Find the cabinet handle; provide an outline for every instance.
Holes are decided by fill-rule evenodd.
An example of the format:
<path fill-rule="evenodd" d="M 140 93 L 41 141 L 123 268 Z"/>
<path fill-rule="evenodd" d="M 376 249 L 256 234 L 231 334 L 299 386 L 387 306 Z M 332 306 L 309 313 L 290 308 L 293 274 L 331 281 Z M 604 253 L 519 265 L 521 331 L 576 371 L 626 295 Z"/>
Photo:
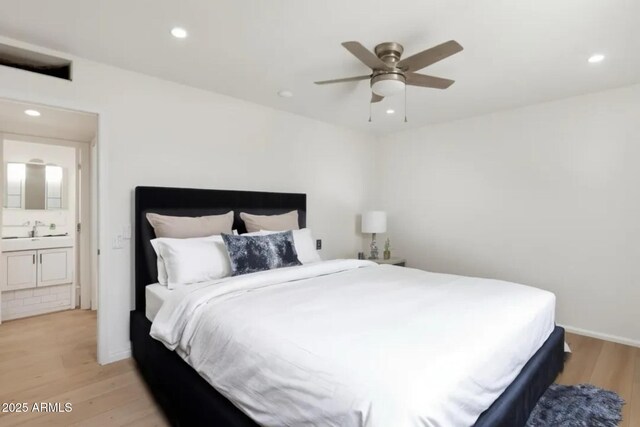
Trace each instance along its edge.
<path fill-rule="evenodd" d="M 40 254 L 39 257 L 39 263 L 42 264 L 42 254 Z"/>
<path fill-rule="evenodd" d="M 36 262 L 36 256 L 37 255 L 33 254 L 32 259 L 32 263 L 35 264 Z"/>

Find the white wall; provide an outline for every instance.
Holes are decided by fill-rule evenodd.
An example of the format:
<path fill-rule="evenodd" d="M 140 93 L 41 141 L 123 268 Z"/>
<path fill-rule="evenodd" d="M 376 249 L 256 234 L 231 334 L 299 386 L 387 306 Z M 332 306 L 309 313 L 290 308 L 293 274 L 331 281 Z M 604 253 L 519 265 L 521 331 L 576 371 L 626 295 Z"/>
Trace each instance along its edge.
<path fill-rule="evenodd" d="M 74 61 L 74 82 L 68 82 L 0 66 L 0 96 L 99 113 L 100 247 L 100 296 L 99 326 L 104 345 L 99 345 L 99 358 L 103 363 L 129 355 L 128 313 L 133 304 L 133 241 L 122 250 L 112 249 L 111 244 L 115 235 L 133 221 L 132 203 L 134 186 L 151 185 L 308 193 L 308 224 L 323 241 L 323 257 L 354 256 L 362 243 L 356 229 L 356 215 L 362 210 L 373 159 L 370 150 L 371 138 L 363 134 L 227 97 L 72 57 Z M 33 49 L 35 47 L 1 37 L 0 41 Z"/>
<path fill-rule="evenodd" d="M 76 206 L 76 149 L 72 147 L 17 141 L 9 139 L 4 139 L 4 162 L 26 163 L 35 158 L 43 160 L 45 164 L 54 164 L 64 168 L 65 179 L 67 183 L 67 189 L 63 196 L 67 199 L 64 203 L 65 208 L 60 210 L 41 210 L 3 209 L 2 236 L 11 236 L 26 237 L 36 220 L 48 224 L 56 224 L 55 230 L 51 230 L 46 227 L 39 227 L 37 232 L 41 235 L 46 234 L 56 234 L 69 233 L 74 238 Z M 22 226 L 26 221 L 30 221 L 31 226 Z"/>
<path fill-rule="evenodd" d="M 419 129 L 386 136 L 378 142 L 377 165 L 379 190 L 374 201 L 389 212 L 389 233 L 398 255 L 406 255 L 409 265 L 435 271 L 503 279 L 547 289 L 557 294 L 559 323 L 616 338 L 621 341 L 640 344 L 640 175 L 640 85 L 638 85 Z"/>
<path fill-rule="evenodd" d="M 68 82 L 0 66 L 0 96 L 99 113 L 100 261 L 100 360 L 105 363 L 129 355 L 128 312 L 133 304 L 133 241 L 122 250 L 111 249 L 111 241 L 132 219 L 133 188 L 138 185 L 156 185 L 232 189 L 304 192 L 308 193 L 308 224 L 324 242 L 323 257 L 353 256 L 362 246 L 355 217 L 368 206 L 387 209 L 394 255 L 405 255 L 412 266 L 461 274 L 496 277 L 550 289 L 558 295 L 559 322 L 640 342 L 637 307 L 640 296 L 638 261 L 640 254 L 639 142 L 640 86 L 632 87 L 454 122 L 383 137 L 377 143 L 377 185 L 371 185 L 374 137 L 249 103 L 80 59 L 74 58 L 74 82 Z M 1 42 L 35 49 L 26 44 L 0 37 Z"/>

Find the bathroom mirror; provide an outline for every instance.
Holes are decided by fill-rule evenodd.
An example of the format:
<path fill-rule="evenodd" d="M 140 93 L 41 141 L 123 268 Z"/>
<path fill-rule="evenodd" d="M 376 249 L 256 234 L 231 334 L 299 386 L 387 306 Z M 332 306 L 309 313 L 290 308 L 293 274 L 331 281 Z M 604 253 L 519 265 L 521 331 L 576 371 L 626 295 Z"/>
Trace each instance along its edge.
<path fill-rule="evenodd" d="M 57 210 L 65 208 L 65 169 L 59 166 L 34 163 L 16 163 L 10 162 L 5 165 L 6 172 L 4 206 L 6 208 L 34 210 Z"/>

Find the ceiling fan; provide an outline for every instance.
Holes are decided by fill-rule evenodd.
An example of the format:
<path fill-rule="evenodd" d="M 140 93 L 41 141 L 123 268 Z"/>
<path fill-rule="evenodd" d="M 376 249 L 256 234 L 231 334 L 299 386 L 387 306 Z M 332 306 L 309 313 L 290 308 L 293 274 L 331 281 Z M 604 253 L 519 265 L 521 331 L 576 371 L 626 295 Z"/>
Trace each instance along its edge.
<path fill-rule="evenodd" d="M 401 44 L 394 42 L 388 42 L 379 44 L 374 48 L 375 54 L 356 41 L 343 42 L 342 45 L 359 60 L 372 69 L 372 74 L 353 77 L 314 82 L 319 85 L 326 84 L 349 82 L 370 79 L 370 84 L 372 91 L 371 103 L 381 102 L 385 97 L 394 95 L 403 91 L 407 85 L 441 89 L 445 89 L 453 84 L 454 80 L 420 74 L 415 72 L 464 50 L 462 46 L 454 40 L 451 40 L 401 60 L 404 49 Z"/>

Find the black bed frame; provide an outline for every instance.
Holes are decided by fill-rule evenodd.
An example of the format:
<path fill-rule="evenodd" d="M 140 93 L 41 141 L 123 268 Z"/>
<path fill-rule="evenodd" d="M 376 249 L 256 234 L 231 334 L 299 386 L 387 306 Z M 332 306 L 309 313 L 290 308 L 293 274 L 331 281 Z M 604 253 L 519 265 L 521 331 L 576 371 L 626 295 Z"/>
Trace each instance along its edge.
<path fill-rule="evenodd" d="M 239 215 L 240 211 L 258 214 L 275 214 L 298 210 L 300 228 L 306 226 L 306 194 L 298 194 L 239 191 L 172 188 L 158 187 L 136 187 L 135 195 L 135 307 L 130 316 L 130 334 L 133 358 L 152 393 L 172 425 L 184 427 L 210 426 L 233 427 L 254 427 L 258 425 L 219 393 L 174 352 L 149 336 L 151 322 L 145 317 L 145 286 L 157 282 L 156 258 L 149 241 L 154 237 L 153 230 L 145 218 L 147 211 L 178 216 L 195 216 L 226 213 L 231 210 L 235 211 L 234 228 L 242 232 L 246 231 Z M 564 330 L 557 326 L 542 348 L 532 357 L 515 380 L 493 404 L 476 422 L 475 427 L 516 427 L 525 425 L 529 415 L 540 397 L 562 369 L 564 360 Z"/>

